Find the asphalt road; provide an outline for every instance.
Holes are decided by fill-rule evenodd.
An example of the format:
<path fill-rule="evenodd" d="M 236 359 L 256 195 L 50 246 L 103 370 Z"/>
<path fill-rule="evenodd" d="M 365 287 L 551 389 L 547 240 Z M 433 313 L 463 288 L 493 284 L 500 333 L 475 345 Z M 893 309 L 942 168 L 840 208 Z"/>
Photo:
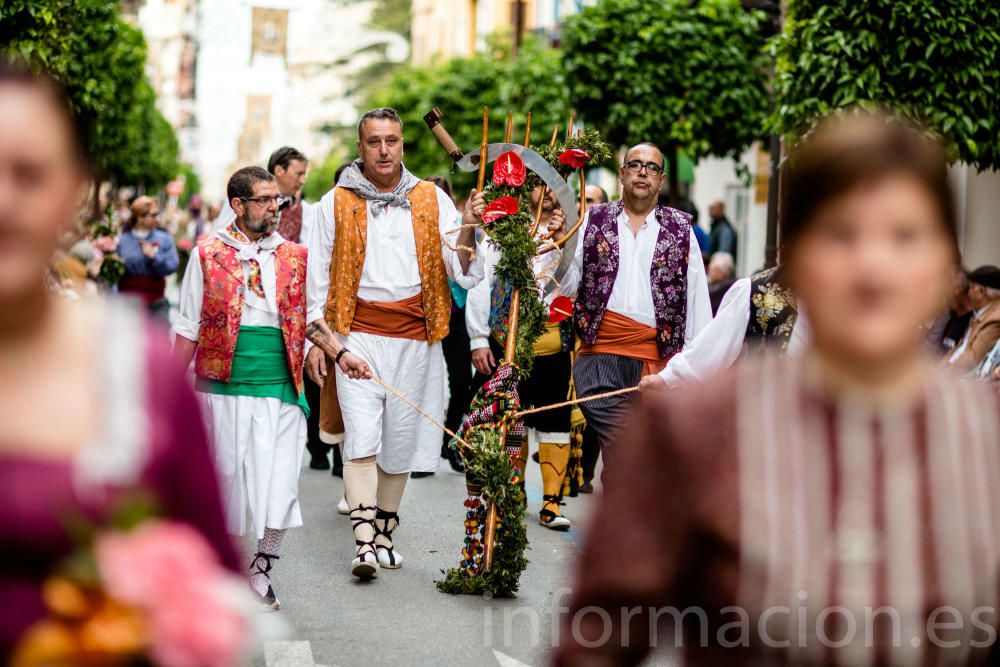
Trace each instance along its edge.
<path fill-rule="evenodd" d="M 381 570 L 377 579 L 363 584 L 349 573 L 354 544 L 349 519 L 337 513 L 336 504 L 343 490 L 342 481 L 325 471 L 302 470 L 300 489 L 305 526 L 289 531 L 271 579 L 283 608 L 275 615 L 288 626 L 283 640 L 265 642 L 265 654 L 256 663 L 268 667 L 289 667 L 377 665 L 431 665 L 439 667 L 546 665 L 557 636 L 559 608 L 566 604 L 585 520 L 596 496 L 569 498 L 563 510 L 575 523 L 569 532 L 554 532 L 537 524 L 537 513 L 542 494 L 538 465 L 529 462 L 527 478 L 529 565 L 521 580 L 520 592 L 515 599 L 491 599 L 481 596 L 454 596 L 437 592 L 434 581 L 442 577 L 441 571 L 457 564 L 462 543 L 465 493 L 464 476 L 451 472 L 445 461 L 435 476 L 409 481 L 400 511 L 401 525 L 393 539 L 406 560 L 401 570 Z"/>

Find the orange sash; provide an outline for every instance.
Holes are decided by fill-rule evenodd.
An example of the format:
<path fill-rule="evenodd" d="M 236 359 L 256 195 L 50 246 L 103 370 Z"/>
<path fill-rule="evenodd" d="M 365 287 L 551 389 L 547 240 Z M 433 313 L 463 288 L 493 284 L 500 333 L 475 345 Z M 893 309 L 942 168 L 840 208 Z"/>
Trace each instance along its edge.
<path fill-rule="evenodd" d="M 607 354 L 626 357 L 644 362 L 643 376 L 660 372 L 666 365 L 667 359 L 661 358 L 656 343 L 656 329 L 609 310 L 605 310 L 594 344 L 580 343 L 578 354 Z"/>
<path fill-rule="evenodd" d="M 422 295 L 419 293 L 411 297 L 397 302 L 371 302 L 358 298 L 353 320 L 351 324 L 351 332 L 366 333 L 389 337 L 424 341 L 428 340 Z"/>

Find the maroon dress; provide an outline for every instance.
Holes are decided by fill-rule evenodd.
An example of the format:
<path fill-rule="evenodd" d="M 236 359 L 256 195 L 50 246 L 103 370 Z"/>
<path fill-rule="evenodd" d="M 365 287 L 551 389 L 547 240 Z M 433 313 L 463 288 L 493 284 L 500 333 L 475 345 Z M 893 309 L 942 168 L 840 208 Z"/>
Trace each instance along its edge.
<path fill-rule="evenodd" d="M 638 664 L 653 645 L 672 647 L 679 641 L 681 664 L 698 666 L 833 665 L 851 666 L 995 664 L 1000 589 L 1000 405 L 990 390 L 935 369 L 908 399 L 880 406 L 858 396 L 834 395 L 806 377 L 795 360 L 767 358 L 740 366 L 702 386 L 647 399 L 630 429 L 623 434 L 620 462 L 605 481 L 605 492 L 588 535 L 572 603 L 563 618 L 556 664 L 569 667 Z"/>
<path fill-rule="evenodd" d="M 46 614 L 41 598 L 41 585 L 56 564 L 73 550 L 64 522 L 84 514 L 98 523 L 121 494 L 138 491 L 153 495 L 164 518 L 185 522 L 200 532 L 212 546 L 224 566 L 239 571 L 235 550 L 225 530 L 218 487 L 204 427 L 195 396 L 173 358 L 165 337 L 139 314 L 120 304 L 109 303 L 101 343 L 102 436 L 69 459 L 34 457 L 27 454 L 0 454 L 0 589 L 0 665 L 5 663 L 23 631 Z"/>

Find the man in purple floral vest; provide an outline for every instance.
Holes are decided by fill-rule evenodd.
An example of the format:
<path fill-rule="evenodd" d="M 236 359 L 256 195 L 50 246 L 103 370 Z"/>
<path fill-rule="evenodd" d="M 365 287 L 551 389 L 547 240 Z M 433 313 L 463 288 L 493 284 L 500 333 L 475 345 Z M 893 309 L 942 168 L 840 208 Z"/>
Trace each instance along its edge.
<path fill-rule="evenodd" d="M 712 319 L 705 271 L 689 214 L 656 204 L 665 179 L 663 153 L 652 143 L 640 143 L 629 150 L 619 171 L 623 199 L 595 206 L 588 211 L 574 259 L 581 279 L 573 316 L 581 343 L 574 371 L 577 395 L 583 397 L 638 385 L 642 376 L 656 372 Z M 589 426 L 597 433 L 606 467 L 614 460 L 609 448 L 630 407 L 633 395 L 620 395 L 581 404 Z"/>

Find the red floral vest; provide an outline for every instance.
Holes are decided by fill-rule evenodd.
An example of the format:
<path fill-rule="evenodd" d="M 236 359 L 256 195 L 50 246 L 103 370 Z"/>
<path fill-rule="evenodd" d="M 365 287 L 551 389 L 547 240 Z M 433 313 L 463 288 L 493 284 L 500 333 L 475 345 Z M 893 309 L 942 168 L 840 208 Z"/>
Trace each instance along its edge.
<path fill-rule="evenodd" d="M 244 302 L 244 277 L 236 250 L 217 237 L 211 237 L 198 244 L 204 280 L 204 289 L 198 345 L 195 360 L 195 373 L 201 377 L 225 382 L 229 381 Z M 300 394 L 304 391 L 303 375 L 306 314 L 306 283 L 307 249 L 295 243 L 283 242 L 275 250 L 277 304 L 281 330 L 285 345 L 288 364 L 296 391 Z"/>

